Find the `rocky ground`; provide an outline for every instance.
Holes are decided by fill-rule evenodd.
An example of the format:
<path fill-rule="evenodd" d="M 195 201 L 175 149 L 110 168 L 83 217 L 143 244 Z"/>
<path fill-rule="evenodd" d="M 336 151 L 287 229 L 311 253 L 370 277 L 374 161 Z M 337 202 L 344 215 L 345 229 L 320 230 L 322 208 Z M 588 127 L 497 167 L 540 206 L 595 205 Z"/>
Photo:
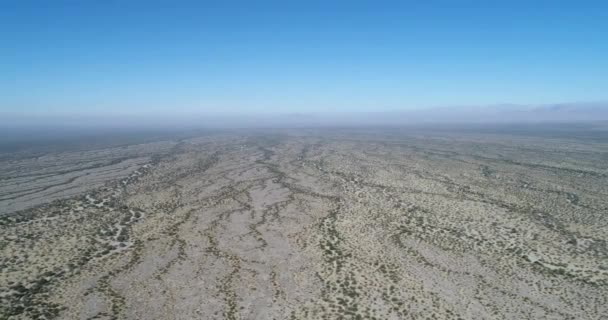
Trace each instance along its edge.
<path fill-rule="evenodd" d="M 50 153 L 42 156 L 4 158 L 0 163 L 0 319 L 524 319 L 606 319 L 608 312 L 608 142 L 517 135 L 329 129 L 220 133 L 202 137 L 82 151 Z"/>

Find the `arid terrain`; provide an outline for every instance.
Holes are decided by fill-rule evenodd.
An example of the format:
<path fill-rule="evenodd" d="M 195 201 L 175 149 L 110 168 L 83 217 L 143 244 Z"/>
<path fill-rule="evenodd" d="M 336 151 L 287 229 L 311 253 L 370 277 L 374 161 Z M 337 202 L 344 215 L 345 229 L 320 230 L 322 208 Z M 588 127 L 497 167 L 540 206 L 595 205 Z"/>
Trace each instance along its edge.
<path fill-rule="evenodd" d="M 0 160 L 0 319 L 604 319 L 608 318 L 608 140 L 572 136 L 503 131 L 496 132 L 366 129 L 302 129 L 294 130 L 216 132 L 199 137 L 172 139 L 131 145 L 4 155 Z"/>

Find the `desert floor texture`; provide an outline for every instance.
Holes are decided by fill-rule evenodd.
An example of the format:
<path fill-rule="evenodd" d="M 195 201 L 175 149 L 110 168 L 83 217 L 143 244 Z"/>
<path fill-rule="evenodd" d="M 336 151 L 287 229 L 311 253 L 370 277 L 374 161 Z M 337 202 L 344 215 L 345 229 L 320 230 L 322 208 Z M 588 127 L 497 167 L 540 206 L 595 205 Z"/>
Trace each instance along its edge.
<path fill-rule="evenodd" d="M 608 144 L 604 141 L 503 133 L 402 132 L 398 130 L 292 130 L 219 132 L 198 137 L 101 148 L 31 154 L 4 155 L 0 160 L 0 319 L 608 319 Z"/>

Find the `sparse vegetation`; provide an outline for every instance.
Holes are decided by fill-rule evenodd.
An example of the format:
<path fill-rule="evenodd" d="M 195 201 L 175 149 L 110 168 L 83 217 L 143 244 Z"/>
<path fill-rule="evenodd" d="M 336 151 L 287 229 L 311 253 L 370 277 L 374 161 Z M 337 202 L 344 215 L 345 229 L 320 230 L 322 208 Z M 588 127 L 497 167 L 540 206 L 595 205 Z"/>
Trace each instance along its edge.
<path fill-rule="evenodd" d="M 29 158 L 0 162 L 2 190 L 0 225 L 0 319 L 151 318 L 401 319 L 562 318 L 593 319 L 607 313 L 608 253 L 606 174 L 605 157 L 608 146 L 602 142 L 579 140 L 576 144 L 533 137 L 522 137 L 430 134 L 426 137 L 401 132 L 328 130 L 312 133 L 307 131 L 246 134 L 222 134 L 76 154 L 60 153 L 49 155 L 53 162 L 37 162 Z M 80 157 L 82 165 L 72 159 Z"/>

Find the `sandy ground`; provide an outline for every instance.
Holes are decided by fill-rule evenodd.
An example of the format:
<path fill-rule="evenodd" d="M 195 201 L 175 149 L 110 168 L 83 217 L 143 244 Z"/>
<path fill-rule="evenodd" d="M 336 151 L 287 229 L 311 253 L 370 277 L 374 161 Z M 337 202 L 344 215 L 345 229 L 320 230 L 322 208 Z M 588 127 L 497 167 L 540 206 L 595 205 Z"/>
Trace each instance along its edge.
<path fill-rule="evenodd" d="M 314 130 L 225 134 L 87 151 L 52 153 L 39 157 L 0 161 L 0 319 L 489 319 L 605 319 L 608 314 L 608 143 L 489 134 L 401 133 L 377 131 Z"/>

